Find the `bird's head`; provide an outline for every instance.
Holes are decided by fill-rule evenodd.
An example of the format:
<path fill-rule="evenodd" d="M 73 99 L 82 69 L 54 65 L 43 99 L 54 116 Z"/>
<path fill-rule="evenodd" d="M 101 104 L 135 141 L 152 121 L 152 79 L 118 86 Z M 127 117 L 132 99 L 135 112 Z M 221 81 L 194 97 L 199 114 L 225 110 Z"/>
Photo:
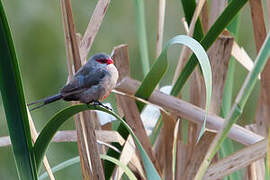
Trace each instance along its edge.
<path fill-rule="evenodd" d="M 108 54 L 102 53 L 98 53 L 100 54 L 96 54 L 92 57 L 90 58 L 101 64 L 103 64 L 107 65 L 112 64 L 114 63 L 110 56 L 106 55 Z"/>

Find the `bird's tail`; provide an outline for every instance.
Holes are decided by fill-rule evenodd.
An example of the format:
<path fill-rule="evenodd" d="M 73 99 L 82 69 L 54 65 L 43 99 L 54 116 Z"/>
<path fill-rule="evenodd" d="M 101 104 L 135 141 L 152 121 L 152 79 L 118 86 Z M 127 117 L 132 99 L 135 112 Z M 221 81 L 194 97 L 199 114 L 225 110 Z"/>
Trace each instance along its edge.
<path fill-rule="evenodd" d="M 37 109 L 45 105 L 61 99 L 63 97 L 60 93 L 43 99 L 38 100 L 29 104 L 26 105 L 29 107 L 33 105 L 41 103 L 41 104 L 37 106 L 32 108 L 32 109 L 29 110 L 31 111 Z"/>

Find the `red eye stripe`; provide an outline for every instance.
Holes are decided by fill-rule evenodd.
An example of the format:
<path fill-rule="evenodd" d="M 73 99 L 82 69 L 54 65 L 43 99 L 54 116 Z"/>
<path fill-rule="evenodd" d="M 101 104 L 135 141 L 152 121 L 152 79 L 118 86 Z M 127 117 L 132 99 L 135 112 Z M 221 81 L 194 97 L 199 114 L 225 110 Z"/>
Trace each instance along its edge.
<path fill-rule="evenodd" d="M 107 60 L 105 59 L 96 59 L 96 61 L 103 64 L 107 62 Z"/>
<path fill-rule="evenodd" d="M 109 64 L 113 64 L 113 60 L 111 59 L 96 59 L 96 61 L 102 64 L 106 64 L 105 63 L 109 65 Z"/>

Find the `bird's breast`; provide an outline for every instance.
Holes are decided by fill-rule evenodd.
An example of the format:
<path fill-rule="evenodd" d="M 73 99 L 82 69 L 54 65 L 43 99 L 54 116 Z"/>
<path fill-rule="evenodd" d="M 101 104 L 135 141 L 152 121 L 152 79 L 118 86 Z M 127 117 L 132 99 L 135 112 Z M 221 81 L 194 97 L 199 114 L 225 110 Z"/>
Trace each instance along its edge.
<path fill-rule="evenodd" d="M 108 72 L 110 73 L 111 77 L 111 82 L 113 86 L 113 88 L 114 88 L 117 82 L 118 78 L 118 71 L 116 67 L 112 64 L 111 64 L 107 66 Z"/>
<path fill-rule="evenodd" d="M 118 71 L 114 65 L 112 64 L 111 64 L 107 66 L 107 70 L 109 74 L 110 75 L 106 77 L 102 83 L 103 86 L 105 90 L 105 94 L 104 95 L 101 99 L 102 100 L 106 99 L 110 94 L 112 90 L 115 86 L 117 82 L 118 78 Z"/>

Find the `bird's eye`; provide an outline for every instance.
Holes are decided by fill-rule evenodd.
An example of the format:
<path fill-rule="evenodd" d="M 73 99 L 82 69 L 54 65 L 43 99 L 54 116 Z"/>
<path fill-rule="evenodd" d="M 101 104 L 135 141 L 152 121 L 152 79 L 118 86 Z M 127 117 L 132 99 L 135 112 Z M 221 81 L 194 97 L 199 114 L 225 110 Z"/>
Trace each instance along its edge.
<path fill-rule="evenodd" d="M 99 59 L 95 60 L 98 61 L 100 63 L 106 63 L 108 61 L 105 59 Z"/>

